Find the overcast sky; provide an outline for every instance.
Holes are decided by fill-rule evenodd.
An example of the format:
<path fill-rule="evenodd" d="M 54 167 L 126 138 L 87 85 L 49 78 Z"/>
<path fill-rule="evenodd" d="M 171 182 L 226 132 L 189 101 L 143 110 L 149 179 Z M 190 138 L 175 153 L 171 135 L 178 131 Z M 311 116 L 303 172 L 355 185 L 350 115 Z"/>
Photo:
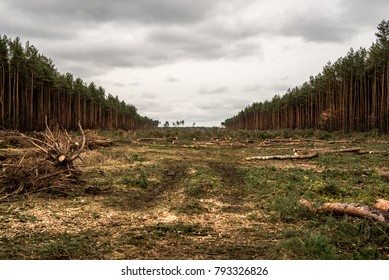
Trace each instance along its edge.
<path fill-rule="evenodd" d="M 389 20 L 389 1 L 385 0 L 207 0 L 14 0 L 0 0 L 0 34 L 13 38 L 19 36 L 23 42 L 28 40 L 43 54 L 52 59 L 61 73 L 69 72 L 88 83 L 93 81 L 113 95 L 137 107 L 139 113 L 161 121 L 185 120 L 186 125 L 207 126 L 219 126 L 221 122 L 256 101 L 263 101 L 301 84 L 320 72 L 328 61 L 335 61 L 346 54 L 350 48 L 370 47 L 375 38 L 376 26 L 384 19 Z"/>

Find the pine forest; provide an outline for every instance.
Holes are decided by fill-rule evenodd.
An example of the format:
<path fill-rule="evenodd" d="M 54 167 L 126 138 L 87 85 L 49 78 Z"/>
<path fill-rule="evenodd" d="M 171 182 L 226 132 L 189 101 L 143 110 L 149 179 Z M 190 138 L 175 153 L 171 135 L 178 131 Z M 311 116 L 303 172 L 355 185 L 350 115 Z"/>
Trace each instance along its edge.
<path fill-rule="evenodd" d="M 312 76 L 302 85 L 288 90 L 283 96 L 275 95 L 271 101 L 257 102 L 241 111 L 235 116 L 224 121 L 223 125 L 230 129 L 258 129 L 262 130 L 283 129 L 320 129 L 332 132 L 337 131 L 351 132 L 355 131 L 362 132 L 377 129 L 384 133 L 389 133 L 389 21 L 384 20 L 378 26 L 378 30 L 376 34 L 376 41 L 367 51 L 364 47 L 357 50 L 350 49 L 346 56 L 340 58 L 334 63 L 329 62 L 323 67 L 323 71 L 316 76 Z"/>
<path fill-rule="evenodd" d="M 74 78 L 71 73 L 62 74 L 57 71 L 52 60 L 39 53 L 38 49 L 27 41 L 24 45 L 18 37 L 13 40 L 5 36 L 0 36 L 0 126 L 5 129 L 24 131 L 44 130 L 46 118 L 49 125 L 57 125 L 65 129 L 77 129 L 79 122 L 84 128 L 95 129 L 131 129 L 148 128 L 157 126 L 158 122 L 138 114 L 135 106 L 127 104 L 110 94 L 106 94 L 105 89 L 92 82 L 88 85 L 80 78 Z"/>

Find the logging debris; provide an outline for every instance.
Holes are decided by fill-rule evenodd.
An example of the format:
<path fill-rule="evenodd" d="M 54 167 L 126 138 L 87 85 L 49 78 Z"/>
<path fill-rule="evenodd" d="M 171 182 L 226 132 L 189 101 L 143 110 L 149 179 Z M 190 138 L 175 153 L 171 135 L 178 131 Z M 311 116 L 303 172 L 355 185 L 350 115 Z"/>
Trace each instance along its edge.
<path fill-rule="evenodd" d="M 294 155 L 276 155 L 260 156 L 256 156 L 246 157 L 246 161 L 253 160 L 275 160 L 298 159 L 310 159 L 318 157 L 321 154 L 330 154 L 351 153 L 355 153 L 360 155 L 365 154 L 369 154 L 378 153 L 380 152 L 368 151 L 363 150 L 360 148 L 352 148 L 330 149 L 308 149 L 305 148 L 301 149 L 293 149 Z M 278 148 L 283 149 L 289 150 L 288 148 Z M 389 174 L 388 177 L 389 179 Z"/>
<path fill-rule="evenodd" d="M 77 159 L 81 159 L 80 155 L 84 150 L 86 142 L 86 136 L 80 124 L 79 127 L 82 135 L 80 139 L 74 139 L 64 130 L 57 129 L 53 132 L 46 124 L 46 128 L 45 132 L 39 133 L 32 137 L 20 133 L 19 137 L 25 139 L 31 143 L 36 149 L 28 152 L 23 155 L 18 155 L 14 156 L 10 155 L 4 156 L 0 162 L 0 201 L 13 198 L 19 195 L 28 195 L 32 193 L 51 190 L 54 188 L 64 188 L 73 185 L 78 185 L 82 183 L 80 176 L 81 174 L 79 170 L 75 168 L 73 162 Z"/>
<path fill-rule="evenodd" d="M 370 219 L 375 221 L 384 222 L 389 222 L 389 211 L 384 211 L 379 208 L 383 205 L 387 205 L 388 201 L 382 200 L 377 200 L 373 207 L 365 205 L 358 203 L 342 203 L 334 202 L 321 204 L 323 205 L 316 206 L 311 202 L 305 199 L 300 199 L 298 203 L 303 206 L 307 208 L 311 211 L 315 213 L 329 213 L 345 215 L 345 214 L 358 217 Z"/>
<path fill-rule="evenodd" d="M 81 142 L 73 140 L 66 130 L 61 130 L 58 128 L 53 132 L 49 127 L 46 120 L 46 128 L 45 132 L 40 133 L 43 139 L 27 136 L 21 133 L 22 137 L 27 139 L 31 144 L 37 148 L 46 155 L 47 159 L 56 165 L 60 165 L 68 167 L 71 167 L 74 160 L 76 160 L 84 150 L 86 143 L 86 136 L 79 122 L 78 126 L 82 134 L 82 138 Z"/>
<path fill-rule="evenodd" d="M 113 141 L 111 139 L 107 138 L 97 135 L 95 131 L 89 130 L 85 132 L 87 138 L 86 147 L 90 150 L 94 150 L 101 147 L 109 147 L 113 145 Z"/>

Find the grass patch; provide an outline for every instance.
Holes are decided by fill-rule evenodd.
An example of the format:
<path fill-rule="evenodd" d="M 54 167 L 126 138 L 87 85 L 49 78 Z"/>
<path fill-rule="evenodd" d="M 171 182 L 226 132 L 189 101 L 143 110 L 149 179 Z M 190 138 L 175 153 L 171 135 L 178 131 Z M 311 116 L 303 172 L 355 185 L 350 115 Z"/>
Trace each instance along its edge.
<path fill-rule="evenodd" d="M 145 228 L 146 232 L 156 237 L 156 238 L 160 238 L 168 235 L 181 236 L 181 235 L 186 236 L 207 236 L 212 230 L 212 228 L 208 227 L 204 227 L 199 224 L 185 224 L 181 222 L 173 224 L 158 224 L 153 226 L 149 226 Z"/>
<path fill-rule="evenodd" d="M 99 232 L 88 231 L 75 234 L 66 233 L 54 235 L 50 235 L 46 233 L 38 233 L 31 235 L 18 235 L 13 238 L 0 238 L 0 241 L 2 245 L 0 251 L 0 259 L 56 259 L 60 260 L 83 259 L 97 259 L 110 251 L 109 243 L 107 240 L 106 232 Z"/>

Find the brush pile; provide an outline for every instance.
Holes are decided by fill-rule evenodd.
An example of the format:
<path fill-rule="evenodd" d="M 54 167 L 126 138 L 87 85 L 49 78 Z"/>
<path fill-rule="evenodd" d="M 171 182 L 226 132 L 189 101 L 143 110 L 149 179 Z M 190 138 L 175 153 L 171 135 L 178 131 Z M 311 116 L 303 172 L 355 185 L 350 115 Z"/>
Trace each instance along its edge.
<path fill-rule="evenodd" d="M 46 125 L 46 130 L 41 133 L 37 133 L 32 137 L 20 133 L 19 138 L 23 141 L 28 141 L 35 149 L 28 148 L 23 154 L 4 153 L 0 156 L 0 201 L 14 197 L 18 195 L 25 195 L 37 192 L 52 190 L 54 188 L 60 188 L 81 183 L 79 170 L 74 167 L 74 161 L 79 158 L 85 147 L 86 141 L 86 136 L 80 124 L 79 127 L 82 135 L 76 139 L 72 138 L 65 130 L 55 129 L 54 132 Z"/>

